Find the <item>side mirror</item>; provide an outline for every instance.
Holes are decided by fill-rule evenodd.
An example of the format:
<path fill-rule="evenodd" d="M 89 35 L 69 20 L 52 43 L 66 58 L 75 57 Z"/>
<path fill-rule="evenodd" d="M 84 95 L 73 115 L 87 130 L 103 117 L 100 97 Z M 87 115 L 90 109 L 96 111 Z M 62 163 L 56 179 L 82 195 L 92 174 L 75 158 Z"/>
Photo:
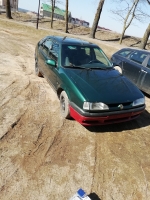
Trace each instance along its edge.
<path fill-rule="evenodd" d="M 122 68 L 121 70 L 120 66 L 116 66 L 118 65 L 114 66 L 114 69 L 119 71 L 120 73 L 121 75 L 122 73 Z"/>
<path fill-rule="evenodd" d="M 45 62 L 49 65 L 56 66 L 56 62 L 53 60 L 49 59 Z"/>

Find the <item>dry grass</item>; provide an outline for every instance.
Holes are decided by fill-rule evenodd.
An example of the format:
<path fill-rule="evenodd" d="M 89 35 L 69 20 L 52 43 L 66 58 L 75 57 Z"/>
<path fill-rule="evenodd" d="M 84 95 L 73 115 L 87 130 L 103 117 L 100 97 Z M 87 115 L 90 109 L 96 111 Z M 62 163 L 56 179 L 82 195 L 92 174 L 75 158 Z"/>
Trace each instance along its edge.
<path fill-rule="evenodd" d="M 113 42 L 117 45 L 120 38 L 120 34 L 112 31 L 100 30 L 99 29 L 96 33 L 96 39 L 100 40 L 101 41 Z M 36 20 L 36 15 L 29 13 L 30 14 L 25 13 L 15 12 L 16 13 L 12 13 L 13 20 L 22 22 L 26 24 L 31 24 L 36 27 L 36 23 L 37 19 Z M 88 28 L 81 26 L 69 24 L 69 34 L 73 34 L 77 36 L 88 36 L 90 32 L 90 28 Z M 138 47 L 140 43 L 141 39 L 141 38 L 125 35 L 123 40 L 122 44 L 131 47 Z M 53 25 L 54 30 L 58 30 L 59 31 L 64 32 L 65 28 L 65 22 L 60 20 L 54 20 Z M 39 28 L 51 29 L 50 28 L 50 22 L 51 22 L 50 18 L 41 18 L 39 21 Z M 150 39 L 146 47 L 146 49 L 150 49 Z M 5 18 L 5 14 L 1 14 L 0 16 L 1 18 Z M 56 32 L 55 34 L 57 35 Z M 62 32 L 61 34 L 63 34 Z M 52 30 L 51 31 L 52 33 Z M 60 36 L 60 33 L 59 34 Z"/>

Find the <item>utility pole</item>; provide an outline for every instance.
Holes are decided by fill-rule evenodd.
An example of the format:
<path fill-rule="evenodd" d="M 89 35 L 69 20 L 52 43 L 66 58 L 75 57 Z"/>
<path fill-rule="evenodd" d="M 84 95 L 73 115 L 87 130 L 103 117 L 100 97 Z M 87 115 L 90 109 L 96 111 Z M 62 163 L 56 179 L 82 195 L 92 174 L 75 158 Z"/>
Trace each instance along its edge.
<path fill-rule="evenodd" d="M 36 29 L 38 29 L 39 18 L 40 6 L 40 0 L 39 1 L 38 9 L 37 20 Z"/>
<path fill-rule="evenodd" d="M 66 0 L 66 15 L 65 19 L 66 17 L 65 24 L 65 33 L 68 33 L 68 12 L 69 0 Z"/>
<path fill-rule="evenodd" d="M 18 8 L 19 0 L 16 0 L 16 11 L 18 11 Z"/>

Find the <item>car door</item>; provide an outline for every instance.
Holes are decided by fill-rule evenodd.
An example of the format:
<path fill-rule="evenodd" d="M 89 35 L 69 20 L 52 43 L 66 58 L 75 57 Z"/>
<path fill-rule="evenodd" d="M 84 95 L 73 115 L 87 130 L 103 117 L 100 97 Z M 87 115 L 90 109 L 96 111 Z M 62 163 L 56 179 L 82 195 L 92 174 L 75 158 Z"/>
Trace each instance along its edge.
<path fill-rule="evenodd" d="M 49 49 L 51 44 L 52 44 L 52 42 L 50 38 L 46 39 L 40 46 L 39 49 L 38 64 L 40 68 L 40 70 L 45 77 L 47 77 L 47 72 L 48 74 L 47 68 L 47 66 L 46 62 L 48 58 Z"/>
<path fill-rule="evenodd" d="M 150 94 L 150 54 L 147 58 L 147 62 L 146 60 L 145 67 L 144 65 L 141 69 L 141 72 L 139 81 L 140 83 L 139 82 L 140 86 L 140 89 L 148 94 Z"/>
<path fill-rule="evenodd" d="M 59 72 L 58 61 L 59 57 L 58 59 L 59 49 L 59 44 L 57 42 L 53 41 L 52 43 L 52 47 L 49 49 L 48 58 L 48 59 L 53 60 L 54 60 L 56 64 L 55 66 L 48 64 L 46 64 L 47 72 L 47 76 L 48 82 L 52 85 L 55 90 L 56 90 L 56 89 L 58 85 L 58 81 L 57 81 L 59 76 Z"/>
<path fill-rule="evenodd" d="M 139 80 L 142 66 L 143 61 L 144 63 L 145 57 L 148 55 L 145 55 L 145 53 L 138 51 L 135 50 L 135 51 L 130 54 L 122 63 L 122 71 L 123 75 L 124 75 L 128 78 L 136 85 L 139 87 L 139 82 L 140 84 Z"/>
<path fill-rule="evenodd" d="M 125 48 L 121 50 L 116 53 L 111 57 L 111 61 L 112 61 L 114 66 L 120 66 L 121 70 L 122 68 L 122 61 L 123 63 L 124 59 L 127 59 L 125 58 L 129 56 L 128 55 L 134 50 Z"/>

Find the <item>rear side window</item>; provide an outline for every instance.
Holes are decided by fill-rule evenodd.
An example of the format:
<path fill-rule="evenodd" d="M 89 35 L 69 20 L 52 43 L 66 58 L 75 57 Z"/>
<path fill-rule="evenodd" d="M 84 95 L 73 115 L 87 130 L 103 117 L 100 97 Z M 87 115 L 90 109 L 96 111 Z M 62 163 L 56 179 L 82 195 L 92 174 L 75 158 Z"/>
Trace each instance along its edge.
<path fill-rule="evenodd" d="M 40 40 L 39 44 L 42 45 L 46 39 L 48 37 L 43 38 L 42 40 Z"/>
<path fill-rule="evenodd" d="M 52 41 L 48 39 L 49 40 L 47 40 L 42 44 L 43 46 L 43 51 L 45 55 L 48 55 L 50 45 L 52 44 Z"/>
<path fill-rule="evenodd" d="M 52 41 L 50 40 L 46 40 L 44 44 L 44 46 L 48 48 L 49 49 L 52 44 Z"/>
<path fill-rule="evenodd" d="M 147 56 L 148 55 L 144 52 L 141 52 L 137 51 L 131 54 L 129 59 L 136 62 L 140 64 L 142 64 L 145 59 Z"/>
<path fill-rule="evenodd" d="M 131 50 L 123 50 L 118 53 L 118 54 L 124 57 L 128 56 L 131 52 Z"/>
<path fill-rule="evenodd" d="M 150 68 L 150 58 L 147 64 L 147 68 Z"/>

